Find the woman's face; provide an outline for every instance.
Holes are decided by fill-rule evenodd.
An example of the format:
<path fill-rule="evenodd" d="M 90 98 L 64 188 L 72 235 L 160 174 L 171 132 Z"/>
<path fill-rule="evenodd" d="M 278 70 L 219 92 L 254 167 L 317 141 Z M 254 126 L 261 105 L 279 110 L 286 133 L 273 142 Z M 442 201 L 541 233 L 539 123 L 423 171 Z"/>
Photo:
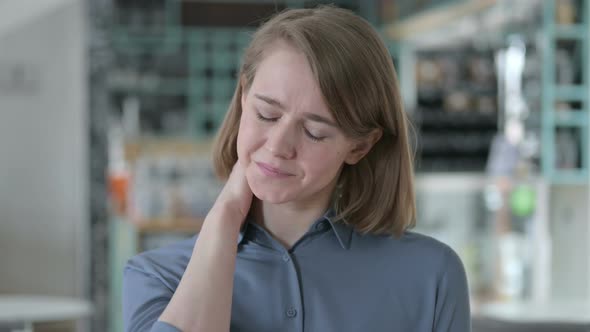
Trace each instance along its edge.
<path fill-rule="evenodd" d="M 242 106 L 242 113 L 237 141 L 238 158 L 246 168 L 246 176 L 253 193 L 261 200 L 276 204 L 290 202 L 306 203 L 313 202 L 320 202 L 330 196 L 334 188 L 343 163 L 356 163 L 364 153 L 356 148 L 358 144 L 344 136 L 337 126 L 333 117 L 325 104 L 319 87 L 304 54 L 300 52 L 285 42 L 277 42 L 265 58 L 258 66 L 255 77 L 248 91 L 244 91 L 241 102 Z"/>

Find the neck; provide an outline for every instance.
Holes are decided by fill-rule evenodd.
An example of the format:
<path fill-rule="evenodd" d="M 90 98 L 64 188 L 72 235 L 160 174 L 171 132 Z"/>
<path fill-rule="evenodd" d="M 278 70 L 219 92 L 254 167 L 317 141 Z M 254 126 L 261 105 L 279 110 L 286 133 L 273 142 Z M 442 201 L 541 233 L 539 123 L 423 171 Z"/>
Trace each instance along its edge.
<path fill-rule="evenodd" d="M 330 198 L 329 196 L 323 199 L 314 199 L 304 203 L 298 202 L 291 202 L 279 204 L 273 204 L 259 200 L 255 200 L 253 208 L 255 222 L 263 227 L 278 241 L 286 248 L 289 249 L 308 231 L 309 227 L 325 213 L 329 205 Z"/>

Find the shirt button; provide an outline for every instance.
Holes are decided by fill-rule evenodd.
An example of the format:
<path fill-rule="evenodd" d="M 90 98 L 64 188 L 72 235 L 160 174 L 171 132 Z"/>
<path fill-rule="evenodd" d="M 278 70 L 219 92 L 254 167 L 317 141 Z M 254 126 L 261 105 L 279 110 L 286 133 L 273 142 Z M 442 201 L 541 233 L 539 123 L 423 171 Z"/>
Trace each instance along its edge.
<path fill-rule="evenodd" d="M 293 308 L 290 308 L 286 311 L 287 317 L 291 318 L 294 318 L 297 314 L 297 310 Z"/>
<path fill-rule="evenodd" d="M 282 258 L 284 262 L 288 262 L 290 261 L 290 257 L 289 254 L 284 254 Z"/>
<path fill-rule="evenodd" d="M 316 230 L 321 231 L 325 230 L 327 227 L 327 225 L 323 222 L 319 223 L 315 226 Z"/>

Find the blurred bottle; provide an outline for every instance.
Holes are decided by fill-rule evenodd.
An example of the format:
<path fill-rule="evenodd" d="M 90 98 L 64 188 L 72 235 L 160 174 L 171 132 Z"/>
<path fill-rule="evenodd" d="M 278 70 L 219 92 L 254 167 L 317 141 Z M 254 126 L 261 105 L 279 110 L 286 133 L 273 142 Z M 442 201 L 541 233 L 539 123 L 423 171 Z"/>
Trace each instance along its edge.
<path fill-rule="evenodd" d="M 108 135 L 108 155 L 107 178 L 107 185 L 109 194 L 110 206 L 112 212 L 118 215 L 124 215 L 127 210 L 127 203 L 129 179 L 129 172 L 127 163 L 125 158 L 124 137 L 122 128 L 116 124 L 111 126 Z"/>

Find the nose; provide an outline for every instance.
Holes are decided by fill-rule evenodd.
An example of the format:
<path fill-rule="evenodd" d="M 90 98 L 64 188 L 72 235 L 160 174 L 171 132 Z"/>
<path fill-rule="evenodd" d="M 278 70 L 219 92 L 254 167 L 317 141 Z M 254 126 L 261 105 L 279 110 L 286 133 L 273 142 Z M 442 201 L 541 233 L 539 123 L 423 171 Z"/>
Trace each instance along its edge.
<path fill-rule="evenodd" d="M 295 128 L 288 123 L 279 123 L 272 128 L 268 134 L 265 144 L 265 148 L 275 157 L 286 159 L 293 159 L 296 155 L 296 135 Z"/>

